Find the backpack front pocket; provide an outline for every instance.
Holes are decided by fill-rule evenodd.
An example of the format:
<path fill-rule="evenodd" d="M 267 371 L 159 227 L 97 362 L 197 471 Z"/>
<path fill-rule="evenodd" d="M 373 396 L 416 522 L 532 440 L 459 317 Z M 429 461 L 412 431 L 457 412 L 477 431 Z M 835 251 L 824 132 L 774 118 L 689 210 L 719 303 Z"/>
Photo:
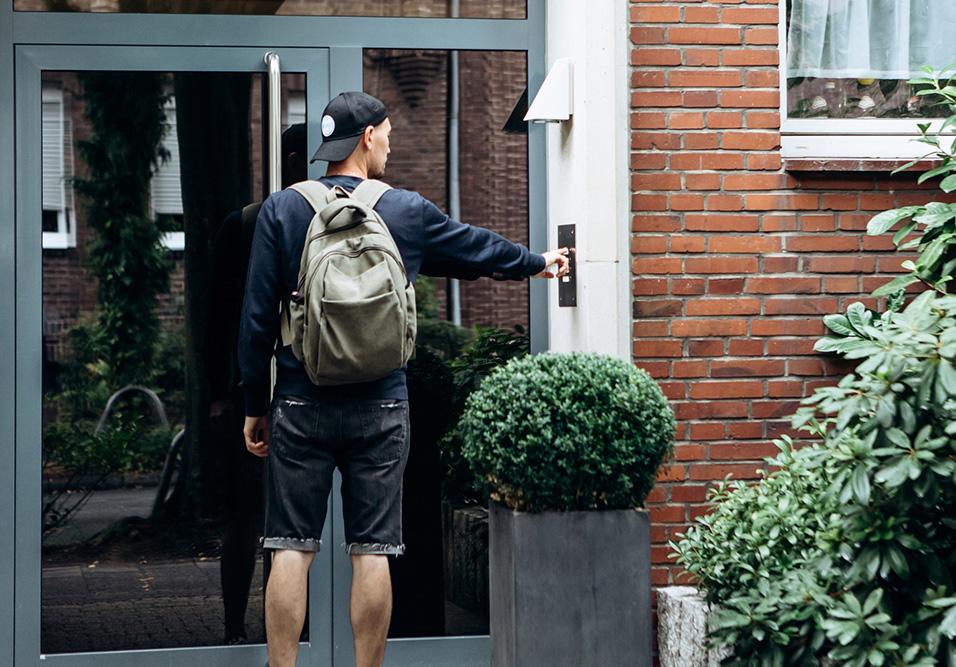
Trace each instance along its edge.
<path fill-rule="evenodd" d="M 348 300 L 323 299 L 318 350 L 316 384 L 337 384 L 367 381 L 383 377 L 403 365 L 403 346 L 406 336 L 401 296 L 393 290 L 386 293 L 364 299 Z"/>

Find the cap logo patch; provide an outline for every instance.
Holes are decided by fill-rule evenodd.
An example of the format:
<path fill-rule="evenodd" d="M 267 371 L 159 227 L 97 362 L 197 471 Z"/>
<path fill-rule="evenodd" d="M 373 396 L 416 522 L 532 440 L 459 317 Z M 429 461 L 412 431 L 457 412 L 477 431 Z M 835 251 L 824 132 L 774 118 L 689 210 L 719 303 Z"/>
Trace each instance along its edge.
<path fill-rule="evenodd" d="M 322 119 L 321 125 L 321 129 L 323 137 L 329 137 L 334 132 L 335 128 L 335 122 L 333 118 L 329 115 L 324 115 Z"/>

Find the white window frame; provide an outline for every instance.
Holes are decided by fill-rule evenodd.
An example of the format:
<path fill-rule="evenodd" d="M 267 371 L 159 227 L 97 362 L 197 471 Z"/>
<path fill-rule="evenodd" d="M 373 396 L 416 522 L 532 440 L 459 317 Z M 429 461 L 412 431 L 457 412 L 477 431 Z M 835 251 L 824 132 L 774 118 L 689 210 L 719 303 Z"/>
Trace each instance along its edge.
<path fill-rule="evenodd" d="M 183 251 L 185 247 L 185 232 L 165 232 L 162 237 L 161 242 L 166 249 L 172 251 Z M 164 132 L 162 140 L 163 144 L 167 144 L 167 133 L 171 130 L 176 132 L 176 126 L 165 121 L 171 113 L 175 119 L 176 107 L 176 100 L 171 94 L 164 106 Z M 159 170 L 154 174 L 150 185 L 149 208 L 150 218 L 155 221 L 157 214 L 155 207 L 155 200 L 153 186 L 159 174 Z M 177 142 L 175 146 L 166 146 L 173 157 L 173 164 L 178 167 L 178 137 L 173 136 L 172 141 Z M 179 188 L 179 198 L 180 210 L 182 206 L 182 194 L 178 179 L 179 175 L 177 174 L 177 184 Z"/>
<path fill-rule="evenodd" d="M 41 104 L 59 103 L 59 128 L 58 143 L 60 147 L 59 156 L 62 174 L 60 200 L 61 204 L 57 211 L 57 232 L 42 231 L 42 249 L 47 250 L 63 250 L 76 247 L 76 227 L 75 200 L 70 182 L 74 164 L 72 152 L 72 121 L 67 114 L 62 86 L 51 83 L 43 83 L 41 90 Z M 41 125 L 42 123 L 42 105 L 41 107 Z M 41 151 L 43 139 L 41 134 Z M 41 188 L 43 180 L 41 176 Z"/>
<path fill-rule="evenodd" d="M 920 137 L 919 124 L 930 123 L 930 132 L 937 131 L 945 119 L 940 118 L 898 119 L 821 119 L 788 118 L 787 81 L 787 39 L 786 4 L 781 2 L 778 22 L 780 61 L 779 65 L 780 87 L 781 157 L 793 159 L 911 160 L 925 156 L 932 148 L 914 140 Z"/>

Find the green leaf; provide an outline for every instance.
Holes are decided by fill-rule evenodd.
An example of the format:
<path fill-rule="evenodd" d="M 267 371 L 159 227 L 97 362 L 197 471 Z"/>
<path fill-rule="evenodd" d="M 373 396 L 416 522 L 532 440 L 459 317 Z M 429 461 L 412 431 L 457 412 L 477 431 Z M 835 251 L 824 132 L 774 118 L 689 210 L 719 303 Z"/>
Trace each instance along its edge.
<path fill-rule="evenodd" d="M 940 359 L 937 375 L 937 381 L 940 382 L 947 394 L 951 396 L 956 396 L 956 369 L 948 359 Z"/>
<path fill-rule="evenodd" d="M 919 278 L 911 275 L 905 275 L 897 277 L 876 289 L 872 293 L 873 297 L 885 296 L 893 294 L 915 283 L 919 282 Z"/>
<path fill-rule="evenodd" d="M 951 640 L 956 639 L 956 607 L 952 607 L 945 615 L 939 627 L 940 632 Z"/>
<path fill-rule="evenodd" d="M 911 217 L 916 213 L 922 210 L 922 207 L 914 206 L 899 208 L 885 211 L 873 217 L 867 224 L 867 235 L 877 235 L 885 233 L 901 220 Z"/>
<path fill-rule="evenodd" d="M 949 193 L 956 191 L 956 174 L 952 174 L 941 181 L 940 187 L 944 192 Z"/>
<path fill-rule="evenodd" d="M 859 503 L 864 506 L 869 503 L 870 493 L 870 481 L 865 465 L 859 463 L 854 470 L 851 476 L 851 483 L 853 494 Z"/>

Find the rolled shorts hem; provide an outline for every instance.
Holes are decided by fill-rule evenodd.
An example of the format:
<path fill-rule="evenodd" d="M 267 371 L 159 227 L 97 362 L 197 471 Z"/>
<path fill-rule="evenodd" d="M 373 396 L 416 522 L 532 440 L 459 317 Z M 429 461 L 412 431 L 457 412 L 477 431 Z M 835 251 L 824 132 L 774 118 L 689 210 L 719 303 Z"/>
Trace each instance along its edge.
<path fill-rule="evenodd" d="M 404 554 L 405 548 L 405 544 L 396 545 L 384 543 L 348 543 L 345 548 L 348 555 L 393 555 L 398 556 Z"/>
<path fill-rule="evenodd" d="M 300 551 L 318 552 L 321 548 L 321 541 L 313 538 L 272 537 L 271 537 L 262 538 L 262 545 L 263 549 L 295 550 Z"/>

